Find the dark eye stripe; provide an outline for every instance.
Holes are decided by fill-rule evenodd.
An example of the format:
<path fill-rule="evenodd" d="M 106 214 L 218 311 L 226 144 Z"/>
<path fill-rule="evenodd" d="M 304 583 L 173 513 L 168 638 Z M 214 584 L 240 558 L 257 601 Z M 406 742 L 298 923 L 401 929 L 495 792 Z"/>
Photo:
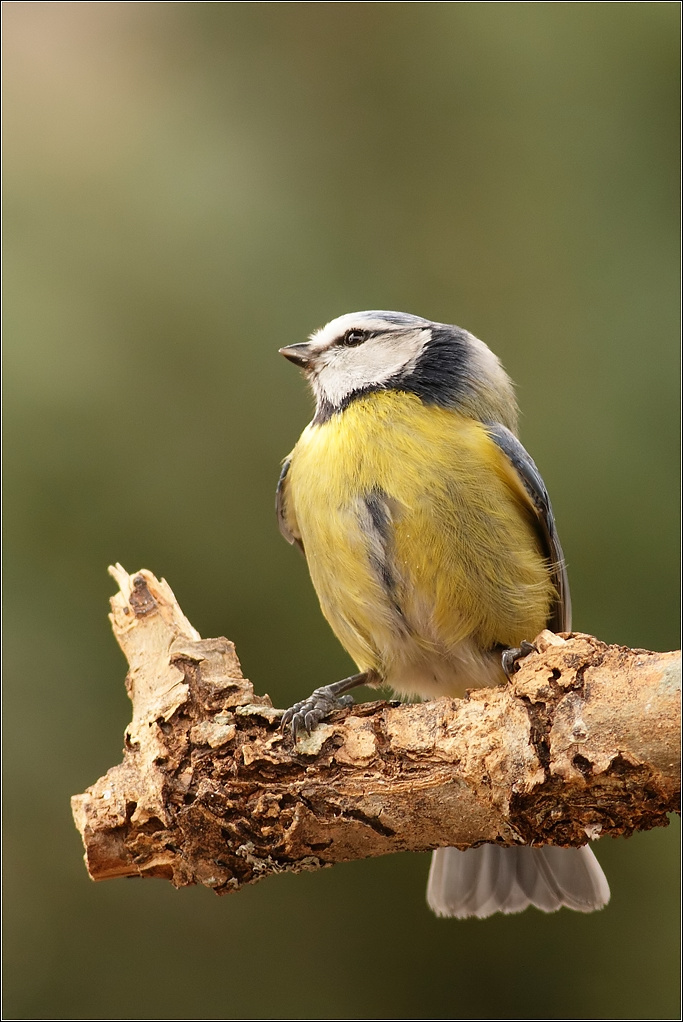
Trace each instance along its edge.
<path fill-rule="evenodd" d="M 337 343 L 343 346 L 356 346 L 364 342 L 369 335 L 366 331 L 359 329 L 349 329 Z"/>

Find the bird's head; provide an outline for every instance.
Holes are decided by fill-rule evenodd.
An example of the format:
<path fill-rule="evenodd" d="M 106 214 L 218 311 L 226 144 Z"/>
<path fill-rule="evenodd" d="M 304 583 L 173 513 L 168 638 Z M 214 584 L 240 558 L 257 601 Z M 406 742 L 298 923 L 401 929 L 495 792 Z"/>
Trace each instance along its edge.
<path fill-rule="evenodd" d="M 459 409 L 476 418 L 495 419 L 512 429 L 516 428 L 517 409 L 511 382 L 496 357 L 484 343 L 463 329 L 406 313 L 385 311 L 367 311 L 342 315 L 311 335 L 309 341 L 280 348 L 280 353 L 304 370 L 316 398 L 317 408 L 315 421 L 322 422 L 342 410 L 357 397 L 379 390 L 397 390 L 416 394 L 424 403 Z"/>

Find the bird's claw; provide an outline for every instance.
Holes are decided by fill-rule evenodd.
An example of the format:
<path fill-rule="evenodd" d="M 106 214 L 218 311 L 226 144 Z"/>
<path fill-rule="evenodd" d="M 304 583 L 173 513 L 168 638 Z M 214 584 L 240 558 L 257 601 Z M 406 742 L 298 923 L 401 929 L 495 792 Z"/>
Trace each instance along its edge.
<path fill-rule="evenodd" d="M 508 680 L 512 680 L 513 675 L 519 670 L 519 666 L 518 662 L 526 657 L 532 652 L 538 652 L 537 647 L 532 643 L 522 639 L 519 647 L 504 649 L 501 655 L 501 662 L 502 668 Z"/>
<path fill-rule="evenodd" d="M 283 714 L 280 727 L 284 730 L 289 724 L 294 742 L 301 732 L 310 733 L 323 719 L 336 710 L 345 708 L 353 704 L 353 698 L 350 694 L 336 695 L 333 685 L 318 688 L 307 698 L 296 703 Z"/>

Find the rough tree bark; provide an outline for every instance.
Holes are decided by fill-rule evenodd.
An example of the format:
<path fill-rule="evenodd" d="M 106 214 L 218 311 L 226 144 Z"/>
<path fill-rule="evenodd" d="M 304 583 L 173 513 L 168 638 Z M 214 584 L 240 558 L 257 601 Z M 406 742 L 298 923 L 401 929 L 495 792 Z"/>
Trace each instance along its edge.
<path fill-rule="evenodd" d="M 680 653 L 656 653 L 607 645 L 584 633 L 560 637 L 544 631 L 536 640 L 540 652 L 527 657 L 511 685 L 470 692 L 467 697 L 406 706 L 373 701 L 339 713 L 296 744 L 278 729 L 280 712 L 243 677 L 233 644 L 224 638 L 202 640 L 181 611 L 168 585 L 144 569 L 131 577 L 119 566 L 110 570 L 121 590 L 111 601 L 113 631 L 131 666 L 125 683 L 133 705 L 133 719 L 126 731 L 123 761 L 72 801 L 74 818 L 84 840 L 87 869 L 93 879 L 135 875 L 167 878 L 176 886 L 200 883 L 222 894 L 275 872 L 320 868 L 342 860 L 449 845 L 465 848 L 482 842 L 578 845 L 602 835 L 625 835 L 667 823 L 667 813 L 678 810 L 680 783 L 679 727 Z"/>

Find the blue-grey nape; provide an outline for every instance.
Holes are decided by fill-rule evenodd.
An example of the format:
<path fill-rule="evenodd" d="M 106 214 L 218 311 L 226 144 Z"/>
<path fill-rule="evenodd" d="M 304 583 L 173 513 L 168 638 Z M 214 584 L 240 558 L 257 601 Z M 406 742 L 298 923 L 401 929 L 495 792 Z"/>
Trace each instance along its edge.
<path fill-rule="evenodd" d="M 427 404 L 434 404 L 444 407 L 457 407 L 476 383 L 471 368 L 472 359 L 467 332 L 458 327 L 427 322 L 431 335 L 415 365 L 406 368 L 387 381 L 385 386 L 414 394 Z"/>

